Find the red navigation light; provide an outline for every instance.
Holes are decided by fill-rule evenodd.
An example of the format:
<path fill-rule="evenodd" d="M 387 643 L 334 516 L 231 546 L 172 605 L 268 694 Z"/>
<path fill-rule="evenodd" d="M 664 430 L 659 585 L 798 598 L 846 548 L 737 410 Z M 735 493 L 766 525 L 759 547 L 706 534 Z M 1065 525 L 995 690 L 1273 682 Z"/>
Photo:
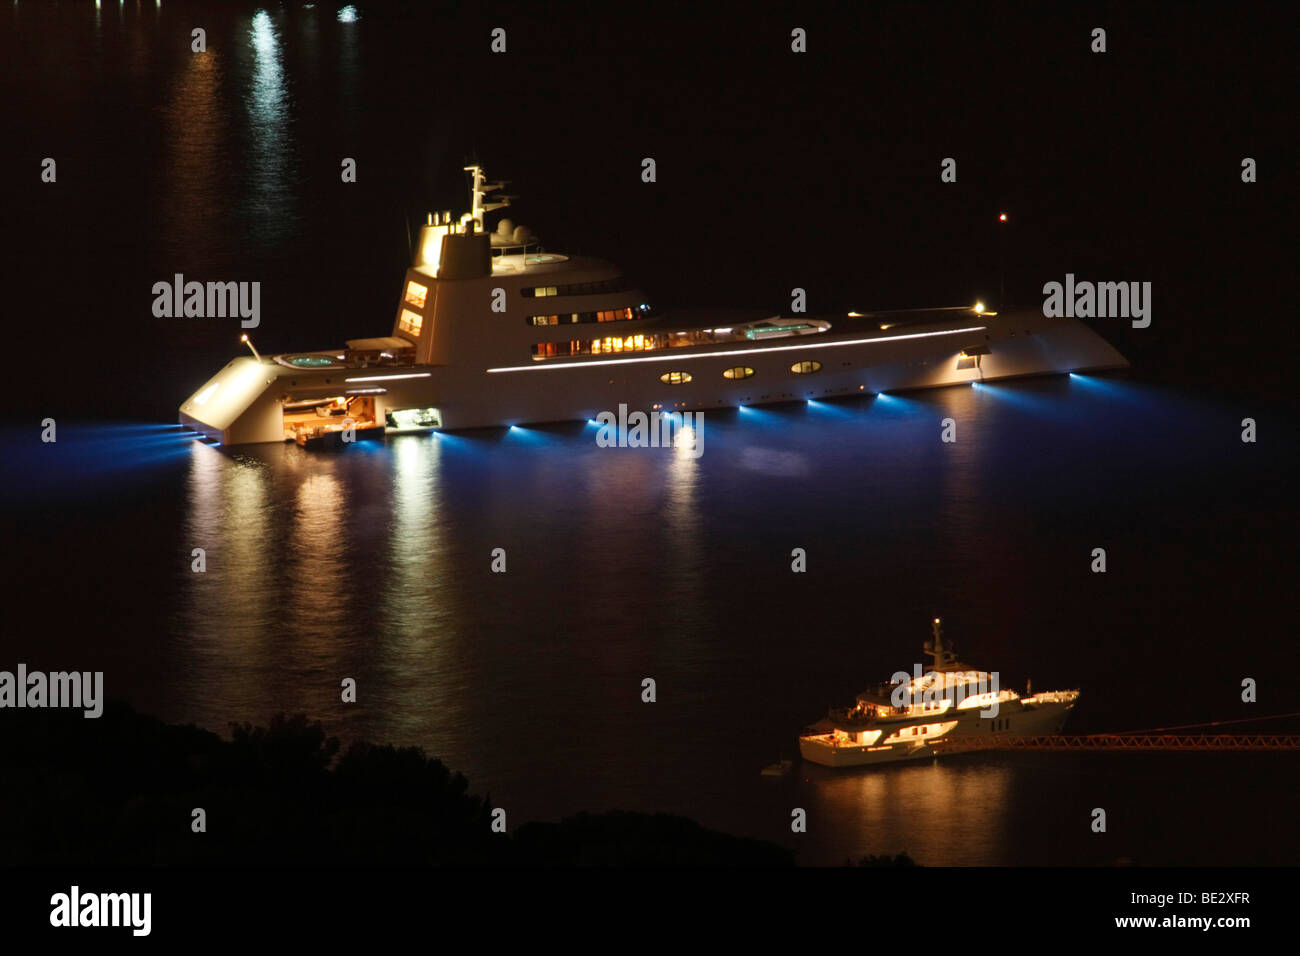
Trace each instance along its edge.
<path fill-rule="evenodd" d="M 1003 222 L 1007 221 L 1007 217 L 1008 218 L 1006 213 L 1001 213 L 999 217 L 999 220 Z"/>

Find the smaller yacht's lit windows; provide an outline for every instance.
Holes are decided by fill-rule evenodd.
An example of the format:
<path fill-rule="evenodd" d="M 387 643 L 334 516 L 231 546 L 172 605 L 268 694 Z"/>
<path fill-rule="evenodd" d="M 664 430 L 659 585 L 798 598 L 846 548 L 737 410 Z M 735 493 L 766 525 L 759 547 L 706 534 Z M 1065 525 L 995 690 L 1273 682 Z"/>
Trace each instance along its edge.
<path fill-rule="evenodd" d="M 723 377 L 730 380 L 743 379 L 753 376 L 755 373 L 753 368 L 745 366 L 740 366 L 729 368 L 723 371 Z"/>
<path fill-rule="evenodd" d="M 790 368 L 792 373 L 799 374 L 809 374 L 819 371 L 822 367 L 821 363 L 817 361 L 810 361 L 807 360 L 793 363 Z"/>
<path fill-rule="evenodd" d="M 405 301 L 422 309 L 425 305 L 428 290 L 425 285 L 409 280 L 405 296 Z"/>
<path fill-rule="evenodd" d="M 400 316 L 399 325 L 400 330 L 417 336 L 420 334 L 422 326 L 422 316 L 410 310 L 403 309 Z"/>
<path fill-rule="evenodd" d="M 690 373 L 678 371 L 679 372 L 666 372 L 660 376 L 660 381 L 666 384 L 675 385 L 689 383 L 692 379 Z"/>

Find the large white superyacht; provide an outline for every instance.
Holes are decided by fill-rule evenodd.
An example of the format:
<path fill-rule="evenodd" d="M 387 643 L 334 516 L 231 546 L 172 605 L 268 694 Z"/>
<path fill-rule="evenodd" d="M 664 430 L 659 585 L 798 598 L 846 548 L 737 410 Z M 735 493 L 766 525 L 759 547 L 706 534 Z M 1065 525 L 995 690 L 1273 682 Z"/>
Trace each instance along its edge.
<path fill-rule="evenodd" d="M 858 695 L 853 707 L 832 711 L 825 719 L 805 729 L 799 740 L 802 759 L 832 767 L 857 766 L 936 756 L 931 744 L 950 736 L 1009 734 L 1032 736 L 1058 733 L 1079 698 L 1079 690 L 1048 691 L 1022 697 L 1013 691 L 1000 688 L 996 674 L 977 670 L 957 661 L 943 638 L 940 618 L 933 619 L 932 640 L 925 644 L 925 653 L 933 658 L 933 669 L 923 674 L 897 674 L 895 681 Z"/>
<path fill-rule="evenodd" d="M 979 303 L 951 308 L 812 316 L 659 314 L 619 268 L 607 261 L 544 251 L 533 232 L 503 217 L 489 230 L 484 218 L 510 204 L 499 183 L 488 183 L 480 166 L 470 166 L 471 209 L 454 222 L 450 211 L 429 214 L 407 269 L 390 335 L 349 340 L 341 347 L 262 357 L 245 336 L 251 355 L 233 359 L 194 391 L 180 406 L 179 422 L 226 445 L 293 440 L 309 445 L 346 433 L 375 437 L 393 431 L 468 428 L 591 419 L 621 405 L 648 413 L 670 413 L 963 384 L 1020 376 L 1125 367 L 1129 364 L 1117 350 L 1077 319 L 1046 317 L 1039 311 L 993 312 Z"/>

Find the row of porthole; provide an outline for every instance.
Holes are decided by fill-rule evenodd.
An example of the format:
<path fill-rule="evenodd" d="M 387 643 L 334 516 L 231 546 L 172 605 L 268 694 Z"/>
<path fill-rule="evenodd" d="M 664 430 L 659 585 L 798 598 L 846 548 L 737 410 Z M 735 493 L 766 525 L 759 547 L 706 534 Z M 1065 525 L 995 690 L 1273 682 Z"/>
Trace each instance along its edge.
<path fill-rule="evenodd" d="M 681 371 L 664 373 L 660 377 L 661 382 L 672 385 L 685 384 L 691 382 L 693 377 L 690 373 Z M 790 372 L 797 374 L 809 374 L 819 371 L 822 367 L 821 362 L 804 360 L 790 365 Z M 754 375 L 755 371 L 752 367 L 738 366 L 723 370 L 723 377 L 730 380 L 746 379 Z"/>

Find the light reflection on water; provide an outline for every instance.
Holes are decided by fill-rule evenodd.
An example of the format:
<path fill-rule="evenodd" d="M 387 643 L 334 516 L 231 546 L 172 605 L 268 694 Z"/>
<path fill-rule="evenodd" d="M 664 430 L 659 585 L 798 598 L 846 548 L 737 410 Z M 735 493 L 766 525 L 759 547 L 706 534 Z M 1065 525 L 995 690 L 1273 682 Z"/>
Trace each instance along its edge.
<path fill-rule="evenodd" d="M 216 232 L 211 229 L 195 229 L 196 223 L 215 221 L 223 210 L 226 185 L 221 179 L 219 159 L 226 144 L 224 125 L 225 115 L 217 97 L 223 80 L 220 55 L 215 49 L 191 55 L 175 80 L 164 113 L 166 130 L 167 160 L 162 207 L 165 238 L 173 256 L 192 255 L 205 262 L 213 259 Z"/>
<path fill-rule="evenodd" d="M 188 700 L 220 695 L 234 705 L 211 728 L 222 731 L 243 708 L 252 708 L 275 693 L 274 676 L 262 664 L 270 658 L 268 644 L 275 634 L 268 618 L 279 605 L 274 563 L 278 529 L 272 519 L 265 470 L 252 464 L 233 461 L 215 449 L 197 442 L 191 449 L 186 522 L 181 539 L 190 573 L 182 578 L 184 619 L 176 678 Z M 203 571 L 194 570 L 194 549 L 202 549 Z"/>
<path fill-rule="evenodd" d="M 262 9 L 253 15 L 248 31 L 248 42 L 253 55 L 252 70 L 245 99 L 250 153 L 245 166 L 245 215 L 258 221 L 262 237 L 269 243 L 278 242 L 293 234 L 296 224 L 294 217 L 296 212 L 295 190 L 285 187 L 293 181 L 294 164 L 291 160 L 294 146 L 291 130 L 291 97 L 284 71 L 280 22 Z"/>
<path fill-rule="evenodd" d="M 942 612 L 964 661 L 1002 671 L 1004 687 L 1082 686 L 1085 696 L 1070 729 L 1082 731 L 1164 725 L 1223 716 L 1221 676 L 1250 641 L 1268 642 L 1219 564 L 1208 578 L 1186 564 L 1180 535 L 1249 553 L 1250 513 L 1285 494 L 1284 472 L 1268 447 L 1239 454 L 1234 411 L 1134 383 L 1051 379 L 872 400 L 706 413 L 704 454 L 696 460 L 678 449 L 597 448 L 594 428 L 580 424 L 451 435 L 405 435 L 327 455 L 284 444 L 220 450 L 168 426 L 62 427 L 58 445 L 16 447 L 15 493 L 48 509 L 33 511 L 26 562 L 11 584 L 48 602 L 54 621 L 30 650 L 104 669 L 111 692 L 161 717 L 223 731 L 227 724 L 304 711 L 335 735 L 426 747 L 523 821 L 611 807 L 684 813 L 709 826 L 787 843 L 808 863 L 906 851 L 922 863 L 1042 863 L 1234 859 L 1263 823 L 1252 785 L 1227 761 L 1043 754 L 978 755 L 843 774 L 803 765 L 786 781 L 761 780 L 759 768 L 794 753 L 797 730 L 868 685 L 916 662 L 930 615 Z M 1086 814 L 1107 801 L 1140 814 L 1162 813 L 1160 832 L 1126 826 L 1109 842 L 1091 841 Z M 1128 673 L 1158 667 L 1151 633 L 1176 634 L 1184 667 L 1176 684 L 1146 682 L 1136 695 Z M 1090 578 L 1085 557 L 1098 536 L 1142 573 Z M 1192 836 L 1208 812 L 1226 820 L 1218 847 Z M 67 554 L 105 555 L 90 574 L 68 574 Z M 789 833 L 791 807 L 809 810 L 809 833 Z M 791 548 L 807 549 L 808 573 L 790 573 Z M 357 680 L 358 703 L 340 702 L 342 678 Z M 956 445 L 939 441 L 943 418 L 957 420 Z M 492 551 L 506 549 L 507 573 L 491 572 Z M 641 703 L 644 678 L 656 680 L 657 703 Z M 1218 774 L 1237 782 L 1206 789 L 1195 781 Z M 206 572 L 192 572 L 193 548 L 206 549 Z M 1167 793 L 1186 790 L 1199 796 L 1169 808 Z M 1153 606 L 1151 588 L 1180 598 Z"/>
<path fill-rule="evenodd" d="M 1010 841 L 1007 832 L 1014 806 L 1011 790 L 1017 783 L 1015 771 L 1010 766 L 987 763 L 950 764 L 937 761 L 922 761 L 888 768 L 837 773 L 804 771 L 817 785 L 807 789 L 809 815 L 823 827 L 825 862 L 861 859 L 862 855 L 905 852 L 916 861 L 949 865 L 980 865 L 999 857 Z M 843 825 L 855 820 L 856 826 Z"/>
<path fill-rule="evenodd" d="M 392 456 L 392 517 L 386 569 L 371 569 L 381 606 L 373 639 L 380 685 L 383 735 L 391 739 L 419 740 L 434 753 L 447 752 L 454 737 L 467 731 L 462 703 L 474 690 L 456 656 L 462 629 L 450 603 L 439 600 L 452 569 L 448 567 L 439 473 L 444 443 L 417 435 L 398 436 L 390 445 Z M 374 516 L 365 518 L 382 527 L 384 507 L 377 502 Z"/>
<path fill-rule="evenodd" d="M 1058 551 L 1063 525 L 1041 540 L 1014 516 L 1089 487 L 1087 477 L 1064 480 L 1098 453 L 1143 444 L 1151 422 L 1166 425 L 1193 406 L 1128 383 L 1092 388 L 1064 379 L 1000 386 L 998 398 L 969 390 L 706 415 L 705 452 L 698 460 L 678 449 L 598 449 L 588 425 L 549 426 L 455 435 L 407 435 L 329 455 L 283 445 L 227 452 L 191 443 L 185 526 L 176 550 L 207 546 L 208 572 L 180 577 L 184 626 L 173 648 L 178 695 L 168 716 L 222 729 L 229 720 L 264 720 L 272 711 L 306 711 L 335 733 L 424 746 L 528 819 L 610 807 L 683 812 L 713 826 L 787 842 L 789 806 L 805 806 L 816 825 L 801 853 L 811 863 L 906 850 L 921 862 L 967 864 L 1032 860 L 1054 820 L 1050 799 L 1088 802 L 1075 785 L 1044 787 L 1044 770 L 1071 758 L 1048 755 L 1035 764 L 977 757 L 839 774 L 804 765 L 796 780 L 759 784 L 757 768 L 794 750 L 794 734 L 821 710 L 914 660 L 931 611 L 950 610 L 964 657 L 1003 664 L 1011 677 L 1077 675 L 1097 635 L 1024 639 L 1054 613 L 1033 597 L 1040 585 L 1016 576 L 1012 602 L 999 585 L 1005 563 L 1029 573 Z M 1104 445 L 1043 418 L 1074 421 L 1078 402 L 1087 406 Z M 1167 435 L 1159 471 L 1176 470 L 1196 445 Z M 809 550 L 809 575 L 789 573 L 791 547 Z M 359 704 L 339 702 L 341 678 L 358 680 Z M 955 445 L 938 440 L 945 416 L 959 422 Z M 640 703 L 641 680 L 656 679 L 658 703 Z M 1092 856 L 1091 844 L 1069 847 L 1077 862 L 1114 862 Z M 1123 703 L 1125 695 L 1093 683 L 1088 694 Z M 507 573 L 489 569 L 497 546 L 507 550 Z M 1113 662 L 1093 668 L 1113 680 Z M 1047 461 L 1055 483 L 1038 480 Z"/>

